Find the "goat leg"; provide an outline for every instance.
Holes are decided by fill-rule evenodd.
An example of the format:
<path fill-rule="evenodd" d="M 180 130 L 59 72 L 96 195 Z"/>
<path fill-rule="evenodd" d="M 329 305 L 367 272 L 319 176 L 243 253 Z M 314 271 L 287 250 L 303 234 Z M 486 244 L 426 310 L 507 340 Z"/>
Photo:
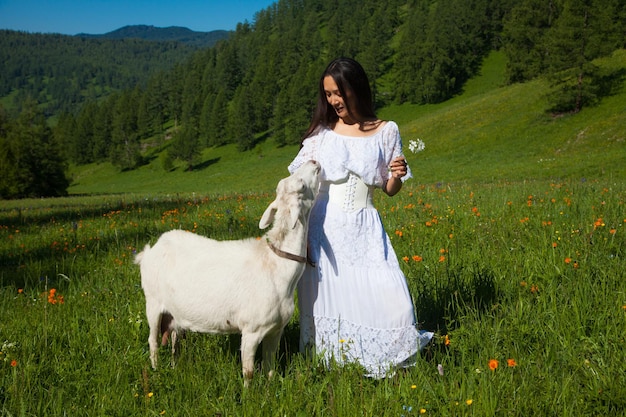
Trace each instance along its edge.
<path fill-rule="evenodd" d="M 274 373 L 274 364 L 278 348 L 282 333 L 282 329 L 278 329 L 278 330 L 268 333 L 263 340 L 262 344 L 263 346 L 263 352 L 262 361 L 263 371 L 271 378 Z"/>
<path fill-rule="evenodd" d="M 254 363 L 256 351 L 262 339 L 262 335 L 258 333 L 250 333 L 242 332 L 241 343 L 241 350 L 242 370 L 244 381 L 244 387 L 248 387 L 254 373 Z"/>

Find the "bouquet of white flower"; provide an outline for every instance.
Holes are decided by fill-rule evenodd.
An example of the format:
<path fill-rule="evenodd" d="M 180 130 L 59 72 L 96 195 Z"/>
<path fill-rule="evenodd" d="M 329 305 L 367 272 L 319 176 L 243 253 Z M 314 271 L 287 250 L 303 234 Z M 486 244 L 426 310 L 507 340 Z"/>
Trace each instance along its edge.
<path fill-rule="evenodd" d="M 409 140 L 408 147 L 409 151 L 414 154 L 423 151 L 425 148 L 425 143 L 420 139 L 418 138 L 414 140 Z M 390 166 L 389 164 L 388 169 L 391 173 L 392 169 L 391 164 Z M 404 163 L 405 167 L 407 166 L 407 162 L 404 158 Z M 400 156 L 404 157 L 404 154 Z"/>
<path fill-rule="evenodd" d="M 423 151 L 425 148 L 425 143 L 419 138 L 415 140 L 410 140 L 408 146 L 409 150 L 413 153 L 417 153 Z"/>

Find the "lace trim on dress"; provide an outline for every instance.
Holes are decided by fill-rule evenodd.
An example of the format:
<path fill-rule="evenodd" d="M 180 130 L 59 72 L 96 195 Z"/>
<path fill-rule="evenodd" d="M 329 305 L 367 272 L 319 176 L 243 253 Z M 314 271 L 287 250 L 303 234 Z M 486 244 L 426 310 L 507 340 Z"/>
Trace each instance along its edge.
<path fill-rule="evenodd" d="M 317 160 L 322 166 L 321 180 L 338 181 L 346 178 L 350 172 L 360 177 L 367 185 L 381 187 L 390 178 L 391 174 L 388 167 L 392 160 L 402 154 L 402 143 L 397 124 L 389 120 L 381 130 L 368 137 L 354 137 L 340 135 L 327 128 L 323 128 L 317 133 L 304 140 L 302 147 L 288 168 L 289 172 L 293 173 L 299 166 L 309 160 Z M 407 175 L 402 178 L 403 182 L 412 177 L 411 169 L 407 166 Z"/>
<path fill-rule="evenodd" d="M 315 347 L 317 353 L 321 355 L 327 365 L 333 361 L 339 364 L 352 363 L 357 363 L 365 368 L 367 377 L 381 378 L 393 375 L 396 369 L 400 367 L 408 367 L 414 365 L 416 355 L 432 338 L 432 333 L 418 331 L 415 326 L 387 329 L 373 328 L 334 318 L 318 317 L 312 318 L 301 320 L 301 334 L 303 346 Z"/>

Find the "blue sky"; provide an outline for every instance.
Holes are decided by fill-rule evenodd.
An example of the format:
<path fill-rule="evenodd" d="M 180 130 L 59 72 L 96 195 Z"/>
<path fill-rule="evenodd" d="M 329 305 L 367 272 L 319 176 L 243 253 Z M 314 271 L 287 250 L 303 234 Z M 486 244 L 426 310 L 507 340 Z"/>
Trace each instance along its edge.
<path fill-rule="evenodd" d="M 278 0 L 0 0 L 0 29 L 7 29 L 41 33 L 58 33 L 73 35 L 80 33 L 103 34 L 127 25 L 145 24 L 159 27 L 182 26 L 197 31 L 234 30 L 239 22 L 247 21 L 252 23 L 256 12 L 266 8 Z"/>

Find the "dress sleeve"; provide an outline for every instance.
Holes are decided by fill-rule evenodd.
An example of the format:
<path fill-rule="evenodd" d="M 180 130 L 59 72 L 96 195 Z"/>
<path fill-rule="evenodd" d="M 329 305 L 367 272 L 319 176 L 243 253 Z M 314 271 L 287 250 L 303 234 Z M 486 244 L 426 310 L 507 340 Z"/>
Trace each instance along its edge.
<path fill-rule="evenodd" d="M 318 146 L 319 134 L 306 138 L 303 142 L 302 147 L 294 159 L 288 167 L 290 174 L 293 174 L 299 167 L 305 163 L 310 160 L 317 160 L 317 153 Z"/>
<path fill-rule="evenodd" d="M 390 126 L 386 129 L 383 142 L 385 159 L 386 164 L 384 167 L 380 167 L 383 178 L 391 178 L 391 173 L 388 168 L 391 163 L 391 161 L 397 157 L 404 155 L 402 149 L 402 141 L 397 124 L 392 121 L 387 122 Z M 401 178 L 402 182 L 403 182 L 413 177 L 410 167 L 407 164 L 407 174 Z"/>

